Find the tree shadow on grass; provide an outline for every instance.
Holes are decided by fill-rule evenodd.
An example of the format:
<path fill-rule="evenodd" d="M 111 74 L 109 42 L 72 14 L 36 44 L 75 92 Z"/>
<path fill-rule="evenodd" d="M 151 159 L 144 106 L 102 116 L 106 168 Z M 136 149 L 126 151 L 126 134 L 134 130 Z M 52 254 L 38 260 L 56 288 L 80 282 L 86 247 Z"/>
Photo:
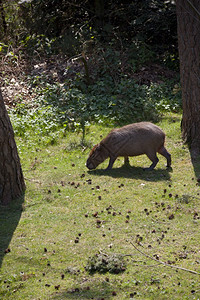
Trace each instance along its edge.
<path fill-rule="evenodd" d="M 119 168 L 112 168 L 112 170 L 105 170 L 101 169 L 93 170 L 88 171 L 88 174 L 90 174 L 98 176 L 107 176 L 115 178 L 121 178 L 140 179 L 151 182 L 171 180 L 170 172 L 172 172 L 172 168 L 162 169 L 155 169 L 151 171 L 147 170 L 142 169 L 144 168 L 138 167 L 134 167 L 130 166 L 126 167 L 127 166 L 123 166 Z"/>
<path fill-rule="evenodd" d="M 53 295 L 52 299 L 56 300 L 67 299 L 108 299 L 113 298 L 113 293 L 114 291 L 110 285 L 109 282 L 103 281 L 102 282 L 98 279 L 96 279 L 94 283 L 93 279 L 91 283 L 90 281 L 83 287 L 75 287 L 67 291 L 59 292 Z"/>
<path fill-rule="evenodd" d="M 22 205 L 24 201 L 24 196 L 14 201 L 9 205 L 8 206 L 4 206 L 0 204 L 0 269 L 2 264 L 4 256 L 12 250 L 9 247 L 10 242 L 15 231 L 18 225 L 22 212 Z"/>
<path fill-rule="evenodd" d="M 200 184 L 200 152 L 195 152 L 190 150 L 191 161 L 192 163 L 196 178 L 199 184 Z"/>

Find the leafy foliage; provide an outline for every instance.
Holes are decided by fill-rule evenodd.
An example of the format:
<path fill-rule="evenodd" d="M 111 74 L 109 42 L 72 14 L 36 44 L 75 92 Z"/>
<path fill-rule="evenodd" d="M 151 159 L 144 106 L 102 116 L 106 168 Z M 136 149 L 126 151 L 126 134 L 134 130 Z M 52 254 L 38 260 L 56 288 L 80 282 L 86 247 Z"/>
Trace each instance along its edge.
<path fill-rule="evenodd" d="M 143 0 L 131 1 L 82 1 L 78 0 L 74 1 L 54 0 L 24 0 L 20 1 L 14 0 L 2 0 L 1 14 L 4 18 L 0 25 L 0 33 L 4 37 L 3 41 L 13 45 L 13 46 L 27 49 L 28 53 L 34 55 L 47 55 L 49 51 L 58 53 L 61 51 L 66 54 L 72 55 L 80 53 L 85 42 L 92 39 L 96 42 L 101 42 L 114 48 L 119 50 L 133 44 L 138 41 L 151 47 L 154 53 L 156 52 L 158 58 L 168 63 L 172 54 L 175 61 L 177 61 L 176 15 L 174 1 Z"/>
<path fill-rule="evenodd" d="M 46 107 L 42 106 L 28 107 L 22 103 L 21 104 L 17 104 L 15 108 L 10 109 L 9 113 L 12 120 L 13 125 L 14 129 L 16 135 L 23 139 L 25 142 L 30 141 L 36 141 L 36 145 L 37 144 L 43 143 L 47 145 L 56 143 L 59 137 L 63 136 L 63 131 L 60 127 L 64 128 L 64 123 L 61 127 L 61 123 L 59 116 L 56 111 L 56 108 L 49 106 Z M 30 136 L 30 132 L 34 132 L 34 135 Z"/>
<path fill-rule="evenodd" d="M 30 132 L 34 129 L 35 133 L 34 138 L 41 142 L 49 144 L 54 143 L 69 130 L 82 132 L 82 143 L 84 140 L 87 127 L 93 122 L 103 122 L 110 125 L 118 125 L 144 120 L 157 121 L 164 111 L 177 111 L 181 109 L 180 91 L 176 80 L 168 81 L 162 79 L 156 80 L 137 80 L 137 72 L 141 71 L 142 67 L 160 61 L 171 68 L 176 68 L 176 28 L 175 7 L 171 1 L 136 1 L 132 2 L 126 1 L 78 1 L 39 0 L 6 1 L 2 0 L 1 12 L 7 27 L 0 23 L 0 31 L 4 32 L 4 38 L 0 44 L 0 54 L 6 66 L 14 65 L 20 68 L 21 57 L 26 57 L 26 63 L 30 61 L 30 69 L 35 67 L 34 62 L 42 60 L 51 61 L 55 54 L 64 54 L 67 59 L 67 66 L 63 72 L 61 80 L 56 80 L 49 74 L 32 74 L 30 78 L 30 89 L 34 90 L 35 96 L 34 102 L 28 103 L 22 98 L 9 110 L 16 134 L 26 141 L 30 139 Z M 77 63 L 70 63 L 74 59 Z"/>
<path fill-rule="evenodd" d="M 86 129 L 93 122 L 99 122 L 117 126 L 143 120 L 157 121 L 164 111 L 179 111 L 181 108 L 181 97 L 179 87 L 172 82 L 167 82 L 162 84 L 139 85 L 129 78 L 122 77 L 120 82 L 116 85 L 111 76 L 105 76 L 92 85 L 86 86 L 83 81 L 77 80 L 73 84 L 69 81 L 64 84 L 56 83 L 52 84 L 45 82 L 39 87 L 35 87 L 36 95 L 34 103 L 27 104 L 22 101 L 14 107 L 9 109 L 14 128 L 15 134 L 26 140 L 30 139 L 30 132 L 34 131 L 34 138 L 43 143 L 50 144 L 56 143 L 59 138 L 65 135 L 66 131 L 81 131 L 83 135 L 82 141 L 84 141 Z M 35 78 L 34 82 L 40 80 Z"/>

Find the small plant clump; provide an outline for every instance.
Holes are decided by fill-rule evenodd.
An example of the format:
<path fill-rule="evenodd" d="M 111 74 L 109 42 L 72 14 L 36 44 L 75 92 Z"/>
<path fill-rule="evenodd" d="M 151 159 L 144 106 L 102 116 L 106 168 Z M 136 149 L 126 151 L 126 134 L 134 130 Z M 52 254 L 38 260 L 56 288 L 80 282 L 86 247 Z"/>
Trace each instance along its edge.
<path fill-rule="evenodd" d="M 124 256 L 123 256 L 120 254 L 110 254 L 110 255 L 103 253 L 98 253 L 100 254 L 96 254 L 92 257 L 89 257 L 87 264 L 85 268 L 89 273 L 94 273 L 96 272 L 101 273 L 105 273 L 110 272 L 108 273 L 118 274 L 125 271 L 126 269 L 126 264 L 124 260 Z"/>

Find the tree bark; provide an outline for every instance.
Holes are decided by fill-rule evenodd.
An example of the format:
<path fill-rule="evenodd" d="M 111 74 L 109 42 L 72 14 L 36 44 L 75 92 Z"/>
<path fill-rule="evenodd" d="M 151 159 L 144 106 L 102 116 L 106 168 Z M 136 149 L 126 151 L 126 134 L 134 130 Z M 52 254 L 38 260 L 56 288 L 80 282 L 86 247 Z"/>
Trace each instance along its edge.
<path fill-rule="evenodd" d="M 18 155 L 17 148 L 14 138 L 14 134 L 13 130 L 6 108 L 4 104 L 2 94 L 0 90 L 0 204 L 6 205 L 11 202 L 12 199 L 15 199 L 21 196 L 25 190 L 25 185 L 19 157 Z"/>
<path fill-rule="evenodd" d="M 190 146 L 192 154 L 200 154 L 200 13 L 199 0 L 176 0 L 177 20 L 178 42 L 179 50 L 180 66 L 180 70 L 182 90 L 183 109 L 182 124 L 182 132 L 183 140 Z"/>

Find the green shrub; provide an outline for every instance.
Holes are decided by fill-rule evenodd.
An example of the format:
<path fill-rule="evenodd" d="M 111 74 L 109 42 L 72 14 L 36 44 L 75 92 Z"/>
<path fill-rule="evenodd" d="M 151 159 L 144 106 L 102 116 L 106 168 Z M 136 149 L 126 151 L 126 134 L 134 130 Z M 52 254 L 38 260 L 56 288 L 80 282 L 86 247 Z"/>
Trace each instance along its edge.
<path fill-rule="evenodd" d="M 18 103 L 14 108 L 10 109 L 10 113 L 14 128 L 15 134 L 27 140 L 31 137 L 40 142 L 47 143 L 54 143 L 69 130 L 82 131 L 82 142 L 84 141 L 86 128 L 92 122 L 101 122 L 115 126 L 146 120 L 156 122 L 165 111 L 179 111 L 181 108 L 181 101 L 180 88 L 172 82 L 167 82 L 162 84 L 140 85 L 136 84 L 134 80 L 123 76 L 118 84 L 114 82 L 111 76 L 105 76 L 92 85 L 87 86 L 80 78 L 72 84 L 69 80 L 64 84 L 55 83 L 53 84 L 47 83 L 43 79 L 41 86 L 36 88 L 36 93 L 35 104 L 31 103 L 27 104 L 22 102 Z"/>

